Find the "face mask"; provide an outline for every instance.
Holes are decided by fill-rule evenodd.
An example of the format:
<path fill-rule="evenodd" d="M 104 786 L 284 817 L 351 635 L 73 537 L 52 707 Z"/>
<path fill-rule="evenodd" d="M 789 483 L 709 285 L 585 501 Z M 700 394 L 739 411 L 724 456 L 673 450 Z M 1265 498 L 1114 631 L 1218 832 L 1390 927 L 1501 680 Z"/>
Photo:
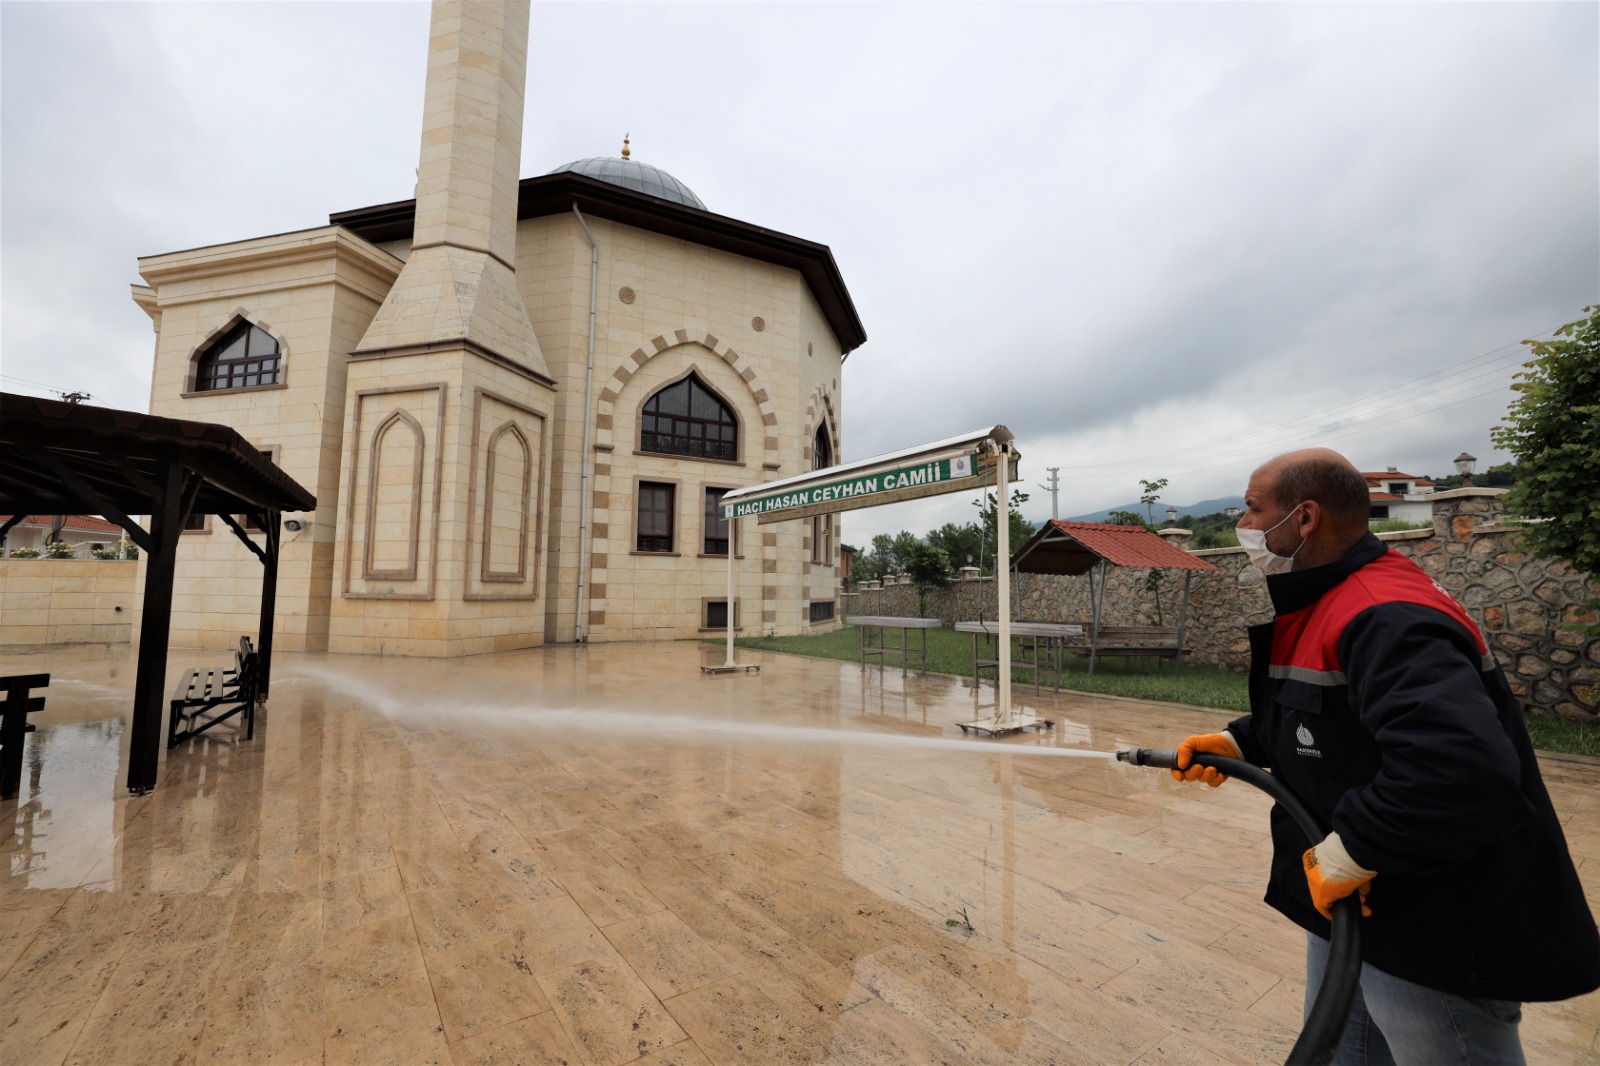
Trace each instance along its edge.
<path fill-rule="evenodd" d="M 1286 557 L 1279 555 L 1268 548 L 1266 542 L 1267 535 L 1289 520 L 1301 505 L 1297 504 L 1282 520 L 1265 531 L 1254 529 L 1236 528 L 1236 533 L 1241 547 L 1245 550 L 1250 562 L 1266 574 L 1276 574 L 1291 571 L 1295 557 L 1305 542 L 1304 538 L 1291 556 Z"/>

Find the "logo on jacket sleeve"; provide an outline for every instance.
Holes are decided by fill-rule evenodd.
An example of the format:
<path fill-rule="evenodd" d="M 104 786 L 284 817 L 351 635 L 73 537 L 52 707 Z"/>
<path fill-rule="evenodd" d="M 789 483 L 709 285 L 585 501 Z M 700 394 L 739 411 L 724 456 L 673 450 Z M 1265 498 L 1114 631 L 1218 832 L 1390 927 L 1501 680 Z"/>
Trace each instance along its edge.
<path fill-rule="evenodd" d="M 1298 754 L 1302 756 L 1321 758 L 1322 754 L 1319 749 L 1313 746 L 1315 742 L 1313 735 L 1304 723 L 1296 727 L 1296 738 L 1300 746 L 1296 749 Z"/>

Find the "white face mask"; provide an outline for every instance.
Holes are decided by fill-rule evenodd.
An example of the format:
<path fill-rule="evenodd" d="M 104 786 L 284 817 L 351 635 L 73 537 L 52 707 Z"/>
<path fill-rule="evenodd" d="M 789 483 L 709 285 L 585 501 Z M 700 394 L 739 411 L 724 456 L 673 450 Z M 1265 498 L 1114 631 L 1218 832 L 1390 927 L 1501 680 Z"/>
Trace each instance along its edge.
<path fill-rule="evenodd" d="M 1267 530 L 1236 528 L 1236 533 L 1241 547 L 1245 550 L 1250 562 L 1266 574 L 1284 573 L 1292 570 L 1294 558 L 1305 543 L 1304 538 L 1291 556 L 1284 557 L 1267 548 L 1266 539 L 1268 534 L 1289 520 L 1301 505 L 1297 504 L 1284 518 Z"/>

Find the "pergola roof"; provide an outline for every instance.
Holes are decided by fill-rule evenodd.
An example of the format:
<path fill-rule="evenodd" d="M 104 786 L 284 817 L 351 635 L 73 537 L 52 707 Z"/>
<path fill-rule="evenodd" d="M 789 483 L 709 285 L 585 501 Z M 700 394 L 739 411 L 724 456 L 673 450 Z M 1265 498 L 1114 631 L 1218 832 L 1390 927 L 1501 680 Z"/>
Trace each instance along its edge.
<path fill-rule="evenodd" d="M 234 430 L 226 426 L 0 392 L 0 510 L 12 513 L 72 513 L 99 509 L 36 459 L 41 451 L 56 459 L 106 501 L 128 515 L 150 514 L 155 471 L 163 461 L 176 459 L 203 476 L 191 513 L 236 514 L 265 510 L 313 510 L 316 499 Z"/>
<path fill-rule="evenodd" d="M 1139 526 L 1053 520 L 1045 524 L 1011 559 L 1011 565 L 1020 572 L 1031 573 L 1081 575 L 1103 560 L 1110 565 L 1141 568 L 1216 571 L 1216 567 Z"/>

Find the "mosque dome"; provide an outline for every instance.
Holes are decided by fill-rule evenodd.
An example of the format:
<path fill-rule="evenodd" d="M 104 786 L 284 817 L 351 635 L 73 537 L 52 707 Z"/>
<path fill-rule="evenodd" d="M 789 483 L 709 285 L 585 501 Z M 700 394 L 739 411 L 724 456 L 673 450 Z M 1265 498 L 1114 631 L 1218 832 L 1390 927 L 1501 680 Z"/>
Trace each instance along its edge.
<path fill-rule="evenodd" d="M 670 174 L 656 167 L 628 159 L 629 150 L 625 141 L 622 157 L 595 157 L 571 162 L 553 169 L 550 173 L 572 172 L 705 211 L 705 205 L 691 189 Z"/>

